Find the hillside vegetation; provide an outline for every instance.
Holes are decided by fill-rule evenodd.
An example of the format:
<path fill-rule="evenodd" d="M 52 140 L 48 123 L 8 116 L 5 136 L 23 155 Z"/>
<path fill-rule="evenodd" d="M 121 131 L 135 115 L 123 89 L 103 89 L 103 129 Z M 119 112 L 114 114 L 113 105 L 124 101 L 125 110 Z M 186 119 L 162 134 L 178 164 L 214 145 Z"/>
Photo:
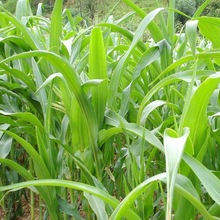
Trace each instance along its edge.
<path fill-rule="evenodd" d="M 69 8 L 73 16 L 80 16 L 86 21 L 88 25 L 94 24 L 102 21 L 108 18 L 109 15 L 113 15 L 115 19 L 118 19 L 130 11 L 130 8 L 121 0 L 114 0 L 110 1 L 106 0 L 64 0 L 63 3 L 64 8 Z M 205 0 L 176 0 L 176 8 L 187 15 L 192 16 L 196 10 Z M 150 11 L 158 7 L 168 7 L 168 0 L 149 0 L 147 1 L 143 0 L 134 1 L 135 4 L 146 11 Z M 33 12 L 36 13 L 37 8 L 39 3 L 43 3 L 43 11 L 45 16 L 50 16 L 54 6 L 54 0 L 30 0 L 30 4 Z M 203 15 L 218 17 L 220 16 L 220 0 L 210 0 L 208 5 L 203 12 Z M 16 5 L 17 0 L 2 0 L 4 7 L 12 13 L 16 12 L 15 11 Z M 180 15 L 176 15 L 176 19 L 182 23 L 184 23 L 187 19 Z M 138 23 L 139 20 L 134 19 L 134 23 Z"/>

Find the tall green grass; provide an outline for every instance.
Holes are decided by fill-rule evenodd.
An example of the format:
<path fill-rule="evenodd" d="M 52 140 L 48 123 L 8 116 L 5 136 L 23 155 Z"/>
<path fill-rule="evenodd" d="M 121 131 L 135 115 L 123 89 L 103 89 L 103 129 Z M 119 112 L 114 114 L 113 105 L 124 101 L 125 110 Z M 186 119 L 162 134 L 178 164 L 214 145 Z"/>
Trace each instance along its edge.
<path fill-rule="evenodd" d="M 20 213 L 15 207 L 14 201 L 29 190 L 32 211 L 31 218 L 35 219 L 34 211 L 36 194 L 40 197 L 47 210 L 41 210 L 40 219 L 63 219 L 168 219 L 219 219 L 220 214 L 219 131 L 219 60 L 220 56 L 218 30 L 220 25 L 219 18 L 199 17 L 209 1 L 205 2 L 182 28 L 181 33 L 176 33 L 174 15 L 179 12 L 175 10 L 175 1 L 171 0 L 168 8 L 157 8 L 148 14 L 130 0 L 123 0 L 133 11 L 118 21 L 111 17 L 104 22 L 85 29 L 80 26 L 81 18 L 72 17 L 70 11 L 62 9 L 62 0 L 57 0 L 50 19 L 42 17 L 39 4 L 37 15 L 33 15 L 30 9 L 28 0 L 18 0 L 15 16 L 1 8 L 0 14 L 0 94 L 0 204 L 7 220 Z M 121 23 L 129 20 L 134 13 L 142 19 L 136 30 L 132 32 L 122 27 Z"/>

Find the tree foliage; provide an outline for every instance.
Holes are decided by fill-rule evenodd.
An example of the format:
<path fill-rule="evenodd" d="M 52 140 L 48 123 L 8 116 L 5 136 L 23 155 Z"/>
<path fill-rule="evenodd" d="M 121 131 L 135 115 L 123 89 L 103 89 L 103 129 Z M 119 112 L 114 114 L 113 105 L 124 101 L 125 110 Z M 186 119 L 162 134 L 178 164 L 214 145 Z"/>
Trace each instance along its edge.
<path fill-rule="evenodd" d="M 220 0 L 212 0 L 205 10 L 204 13 L 206 15 L 212 17 L 220 17 Z"/>

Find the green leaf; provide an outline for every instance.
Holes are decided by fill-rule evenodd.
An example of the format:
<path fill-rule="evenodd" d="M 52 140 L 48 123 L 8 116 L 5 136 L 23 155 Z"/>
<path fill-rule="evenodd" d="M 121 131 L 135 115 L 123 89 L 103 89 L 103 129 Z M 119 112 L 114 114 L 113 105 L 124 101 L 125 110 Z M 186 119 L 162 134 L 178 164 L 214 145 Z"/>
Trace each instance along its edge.
<path fill-rule="evenodd" d="M 187 22 L 186 25 L 186 33 L 191 49 L 193 55 L 195 55 L 196 51 L 197 35 L 197 30 L 198 20 L 191 20 Z"/>
<path fill-rule="evenodd" d="M 179 137 L 178 136 L 172 129 L 166 129 L 164 135 L 164 145 L 166 162 L 167 182 L 167 208 L 166 219 L 168 220 L 172 218 L 172 210 L 173 194 L 177 173 L 182 157 L 182 155 L 184 151 L 185 144 L 189 134 L 189 129 L 185 127 L 184 131 L 183 136 Z"/>
<path fill-rule="evenodd" d="M 128 29 L 123 28 L 118 25 L 109 23 L 100 23 L 102 24 L 98 24 L 98 26 L 102 26 L 107 27 L 111 30 L 112 34 L 114 32 L 116 32 L 122 35 L 131 41 L 133 40 L 134 36 L 134 34 L 127 30 Z M 140 40 L 138 40 L 137 45 L 138 48 L 144 52 L 147 48 L 145 44 Z M 123 45 L 119 45 L 117 46 L 121 46 Z"/>
<path fill-rule="evenodd" d="M 114 197 L 110 195 L 106 192 L 96 187 L 88 185 L 83 183 L 71 181 L 55 179 L 43 179 L 45 180 L 40 180 L 28 181 L 10 185 L 4 186 L 0 186 L 0 192 L 4 191 L 13 190 L 19 190 L 26 187 L 36 186 L 34 187 L 41 186 L 49 186 L 64 187 L 72 189 L 78 190 L 89 193 L 101 199 L 108 204 L 115 208 L 120 202 Z M 137 214 L 129 209 L 127 209 L 125 215 L 128 219 L 129 218 L 140 220 L 140 219 Z"/>
<path fill-rule="evenodd" d="M 41 185 L 37 185 L 36 188 L 46 203 L 48 209 L 50 213 L 51 218 L 52 218 L 55 220 L 57 220 L 57 210 L 55 209 L 57 204 L 56 203 L 55 197 L 54 188 L 45 187 Z M 22 176 L 27 180 L 32 180 L 36 179 L 32 176 L 32 174 L 19 164 L 13 161 L 8 159 L 4 159 L 0 158 L 0 163 L 1 163 L 7 166 L 13 170 L 14 170 Z M 10 190 L 14 191 L 14 190 L 13 186 Z M 21 188 L 19 187 L 15 190 L 19 190 Z M 5 191 L 4 188 L 2 191 Z M 44 170 L 41 171 L 44 172 Z M 37 157 L 36 159 L 38 159 Z M 34 180 L 33 182 L 35 182 Z M 32 190 L 34 190 L 33 188 Z M 1 191 L 1 188 L 0 190 Z"/>
<path fill-rule="evenodd" d="M 194 14 L 193 17 L 199 17 L 204 10 L 210 2 L 212 0 L 205 0 L 203 3 L 197 10 Z"/>
<path fill-rule="evenodd" d="M 62 14 L 63 0 L 56 0 L 55 3 L 54 8 L 51 15 L 51 20 L 50 35 L 50 39 L 49 37 L 50 43 L 50 51 L 51 51 L 55 53 L 59 54 L 59 51 L 61 43 L 60 39 L 62 35 Z"/>
<path fill-rule="evenodd" d="M 163 35 L 160 29 L 155 22 L 151 21 L 151 23 L 150 23 L 148 28 L 150 31 L 155 41 L 157 42 L 163 39 Z M 145 11 L 138 6 L 138 5 L 134 3 L 130 0 L 122 0 L 130 7 L 143 19 L 146 15 Z"/>
<path fill-rule="evenodd" d="M 38 97 L 40 104 L 41 102 L 41 107 L 43 111 L 44 117 L 46 117 L 46 107 L 48 104 L 48 100 L 47 95 L 45 89 L 43 89 L 39 90 L 40 86 L 42 89 L 41 84 L 42 86 L 43 82 L 42 76 L 38 67 L 37 64 L 33 58 L 32 59 L 32 64 L 33 72 L 35 77 L 36 89 L 40 91 L 38 92 L 37 97 Z"/>
<path fill-rule="evenodd" d="M 46 51 L 39 50 L 37 51 L 33 51 L 24 53 L 17 55 L 15 55 L 0 62 L 1 63 L 2 62 L 24 58 L 33 57 L 39 57 L 44 58 L 48 61 L 60 72 L 61 72 L 65 79 L 67 83 L 69 91 L 74 94 L 75 97 L 85 118 L 85 125 L 87 128 L 89 132 L 88 138 L 89 138 L 91 145 L 90 145 L 93 151 L 93 154 L 95 162 L 96 171 L 98 176 L 100 175 L 101 167 L 100 162 L 101 164 L 100 157 L 99 159 L 97 158 L 101 155 L 100 154 L 97 144 L 98 134 L 98 126 L 94 111 L 90 102 L 83 90 L 79 78 L 71 64 L 65 59 L 54 53 Z M 66 90 L 61 90 L 62 94 L 66 94 Z M 70 103 L 70 100 L 66 101 Z"/>
<path fill-rule="evenodd" d="M 198 87 L 190 101 L 188 109 L 185 115 L 183 120 L 182 127 L 189 127 L 190 129 L 190 136 L 194 148 L 195 156 L 197 156 L 206 138 L 207 126 L 208 122 L 207 121 L 207 112 L 206 114 L 208 104 L 211 96 L 214 91 L 217 87 L 220 82 L 220 73 L 215 73 L 217 74 L 213 74 L 209 77 Z"/>
<path fill-rule="evenodd" d="M 40 156 L 34 148 L 26 141 L 22 138 L 15 134 L 9 131 L 5 131 L 7 130 L 3 131 L 8 135 L 10 136 L 20 143 L 25 149 L 33 160 L 35 165 L 35 170 L 39 178 L 50 178 L 50 175 L 48 170 L 45 164 Z"/>
<path fill-rule="evenodd" d="M 158 8 L 151 12 L 142 20 L 137 29 L 135 32 L 134 37 L 128 51 L 126 53 L 120 60 L 115 70 L 110 82 L 109 89 L 109 105 L 112 106 L 115 101 L 116 96 L 118 89 L 121 77 L 124 71 L 129 59 L 132 52 L 135 48 L 140 38 L 144 32 L 144 31 L 149 24 L 162 9 L 163 11 L 163 8 Z"/>
<path fill-rule="evenodd" d="M 199 21 L 198 26 L 201 33 L 203 35 L 207 38 L 212 42 L 214 48 L 220 48 L 220 32 L 219 34 L 220 26 L 220 18 L 208 17 L 198 17 L 200 18 L 195 18 Z"/>
<path fill-rule="evenodd" d="M 22 20 L 22 17 L 26 16 L 30 16 L 32 15 L 32 11 L 29 3 L 29 0 L 18 0 L 16 5 L 16 9 L 15 13 L 16 17 L 20 20 Z"/>
<path fill-rule="evenodd" d="M 4 134 L 3 130 L 7 130 L 8 129 L 10 125 L 8 124 L 1 124 L 0 127 L 0 140 Z"/>
<path fill-rule="evenodd" d="M 110 220 L 118 220 L 122 218 L 125 214 L 126 213 L 128 208 L 130 207 L 137 197 L 138 197 L 145 191 L 147 191 L 148 187 L 150 187 L 153 182 L 166 178 L 166 173 L 162 173 L 160 174 L 159 174 L 149 178 L 142 183 L 140 184 L 129 193 L 117 207 L 112 214 L 110 218 Z"/>
<path fill-rule="evenodd" d="M 3 136 L 0 141 L 0 158 L 6 158 L 10 152 L 11 151 L 12 143 L 12 138 L 6 135 L 3 135 Z"/>
<path fill-rule="evenodd" d="M 184 154 L 183 157 L 184 161 L 188 164 L 197 177 L 198 177 L 202 184 L 204 186 L 208 193 L 215 202 L 219 205 L 220 205 L 220 180 L 208 169 L 197 160 L 191 156 L 186 154 Z"/>
<path fill-rule="evenodd" d="M 80 216 L 79 212 L 76 207 L 71 206 L 68 202 L 60 197 L 58 197 L 59 209 L 59 210 L 68 215 L 74 217 L 74 220 L 82 220 L 84 219 Z"/>
<path fill-rule="evenodd" d="M 175 191 L 177 192 L 189 201 L 198 211 L 206 220 L 215 220 L 220 219 L 216 217 L 211 215 L 207 210 L 203 203 L 200 200 L 199 196 L 192 183 L 188 178 L 179 174 L 178 173 L 176 180 L 175 187 Z M 189 213 L 186 214 L 186 210 L 185 209 L 180 211 L 182 211 L 182 216 L 179 218 L 177 219 L 181 219 L 185 220 L 185 216 Z M 178 205 L 180 205 L 179 201 L 176 202 L 178 203 L 177 205 L 178 209 L 180 206 Z M 187 208 L 190 210 L 190 207 Z"/>
<path fill-rule="evenodd" d="M 123 131 L 122 128 L 112 127 L 114 128 L 110 128 L 106 130 L 107 129 L 101 129 L 103 130 L 99 131 L 99 136 L 98 140 L 99 146 L 102 146 L 108 139 L 117 134 Z"/>
<path fill-rule="evenodd" d="M 13 23 L 16 28 L 22 32 L 23 38 L 25 40 L 26 44 L 28 44 L 33 50 L 38 49 L 43 49 L 42 45 L 38 40 L 34 34 L 32 34 L 30 30 L 17 18 L 8 12 L 0 12 L 0 16 L 10 22 Z"/>
<path fill-rule="evenodd" d="M 158 47 L 153 47 L 149 49 L 144 53 L 143 54 L 139 61 L 136 65 L 135 70 L 134 68 L 133 78 L 130 84 L 123 90 L 122 95 L 122 101 L 120 111 L 119 113 L 123 116 L 126 114 L 129 108 L 130 96 L 131 93 L 138 81 L 141 74 L 142 70 L 158 59 L 160 55 Z"/>
<path fill-rule="evenodd" d="M 140 124 L 143 126 L 144 125 L 146 120 L 150 113 L 156 109 L 157 108 L 167 103 L 165 101 L 157 100 L 156 100 L 152 102 L 147 105 L 144 109 L 140 120 Z"/>
<path fill-rule="evenodd" d="M 39 127 L 40 129 L 44 130 L 44 127 L 38 118 L 34 115 L 32 113 L 26 112 L 11 113 L 0 110 L 0 114 L 4 114 L 3 115 L 16 117 L 20 119 L 24 120 L 35 126 Z"/>
<path fill-rule="evenodd" d="M 100 199 L 96 197 L 85 192 L 84 195 L 88 201 L 90 206 L 95 213 L 98 220 L 108 220 L 108 216 L 105 210 L 105 203 Z"/>
<path fill-rule="evenodd" d="M 146 94 L 141 103 L 139 109 L 137 117 L 137 123 L 140 124 L 140 123 L 144 109 L 145 109 L 145 107 L 153 96 L 155 94 L 162 88 L 175 82 L 177 82 L 181 80 L 188 82 L 191 82 L 193 73 L 193 70 L 189 70 L 185 71 L 181 71 L 171 75 L 163 79 L 153 86 L 151 90 Z M 196 74 L 196 79 L 200 79 L 202 77 L 206 77 L 211 75 L 215 73 L 215 72 L 208 70 L 209 71 L 203 70 L 201 71 L 197 71 Z"/>
<path fill-rule="evenodd" d="M 104 117 L 104 113 L 106 108 L 106 104 L 108 95 L 108 82 L 106 59 L 106 54 L 104 45 L 104 41 L 102 36 L 102 32 L 100 27 L 96 27 L 92 29 L 90 40 L 89 61 L 89 72 L 88 74 L 90 79 L 101 79 L 106 80 L 101 84 L 96 87 L 92 87 L 92 102 L 94 110 L 95 111 L 98 123 L 99 130 L 102 129 L 103 125 Z"/>

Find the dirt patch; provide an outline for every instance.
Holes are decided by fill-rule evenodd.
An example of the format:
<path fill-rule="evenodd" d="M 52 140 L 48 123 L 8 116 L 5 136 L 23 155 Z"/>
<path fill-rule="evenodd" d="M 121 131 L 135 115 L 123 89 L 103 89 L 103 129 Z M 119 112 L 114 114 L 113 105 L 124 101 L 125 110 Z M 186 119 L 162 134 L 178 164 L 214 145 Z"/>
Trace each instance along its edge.
<path fill-rule="evenodd" d="M 39 199 L 38 195 L 35 195 L 34 198 L 34 216 L 35 217 L 31 218 L 31 208 L 30 204 L 31 204 L 30 200 L 30 196 L 28 194 L 28 198 L 26 198 L 23 196 L 21 197 L 22 211 L 22 216 L 13 216 L 16 214 L 12 211 L 10 219 L 13 220 L 30 220 L 34 219 L 35 220 L 39 220 L 40 212 L 40 208 Z M 7 213 L 7 209 L 4 209 L 1 205 L 0 207 L 0 220 L 4 220 L 6 217 Z M 16 212 L 17 208 L 17 203 L 15 200 L 13 207 L 14 212 Z M 43 207 L 42 206 L 42 210 L 45 211 L 45 208 Z"/>

